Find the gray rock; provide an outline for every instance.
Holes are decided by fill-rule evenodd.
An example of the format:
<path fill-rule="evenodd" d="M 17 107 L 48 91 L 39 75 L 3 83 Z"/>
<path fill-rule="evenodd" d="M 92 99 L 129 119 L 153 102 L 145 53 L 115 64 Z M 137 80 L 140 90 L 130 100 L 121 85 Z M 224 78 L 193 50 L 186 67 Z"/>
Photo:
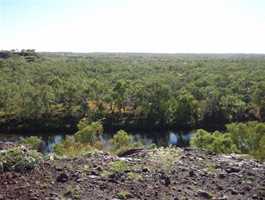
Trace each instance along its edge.
<path fill-rule="evenodd" d="M 209 193 L 205 191 L 201 190 L 200 190 L 197 192 L 198 196 L 199 196 L 206 199 L 211 199 L 212 197 L 213 196 Z"/>
<path fill-rule="evenodd" d="M 62 173 L 57 177 L 56 181 L 57 179 L 57 182 L 61 182 L 62 183 L 67 182 L 69 178 L 67 174 L 66 173 Z"/>

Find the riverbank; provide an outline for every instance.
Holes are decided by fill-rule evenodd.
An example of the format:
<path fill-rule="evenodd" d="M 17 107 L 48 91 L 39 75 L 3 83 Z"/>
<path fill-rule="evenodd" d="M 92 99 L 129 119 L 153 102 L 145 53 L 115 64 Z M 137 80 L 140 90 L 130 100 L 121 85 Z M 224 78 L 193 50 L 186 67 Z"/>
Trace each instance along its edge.
<path fill-rule="evenodd" d="M 219 155 L 189 148 L 182 149 L 176 148 L 161 148 L 150 150 L 139 150 L 124 157 L 119 157 L 106 153 L 98 151 L 78 158 L 65 158 L 57 159 L 52 156 L 48 159 L 32 170 L 21 173 L 19 172 L 6 172 L 0 173 L 0 199 L 24 199 L 51 199 L 55 200 L 62 199 L 165 199 L 242 199 L 265 199 L 265 164 L 237 155 Z"/>

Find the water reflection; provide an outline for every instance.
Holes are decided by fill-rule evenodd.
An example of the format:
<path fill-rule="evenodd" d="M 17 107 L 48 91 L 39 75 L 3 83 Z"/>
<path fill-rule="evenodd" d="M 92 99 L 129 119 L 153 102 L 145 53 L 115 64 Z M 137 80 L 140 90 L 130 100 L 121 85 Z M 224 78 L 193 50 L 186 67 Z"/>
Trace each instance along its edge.
<path fill-rule="evenodd" d="M 184 147 L 189 146 L 189 144 L 192 133 L 191 131 L 184 131 L 180 132 L 174 131 L 169 131 L 171 132 L 167 132 L 161 133 L 163 132 L 143 133 L 135 133 L 133 134 L 135 141 L 139 141 L 143 143 L 145 145 L 155 144 L 158 146 L 165 146 L 174 145 L 180 147 Z M 41 148 L 42 152 L 47 153 L 53 152 L 54 145 L 55 145 L 59 143 L 65 138 L 66 134 L 64 133 L 50 134 L 44 133 L 42 134 L 33 134 L 36 136 L 40 136 L 43 141 L 42 147 Z M 1 132 L 0 137 L 0 142 L 6 142 L 13 141 L 11 142 L 19 141 L 22 136 L 25 137 L 25 135 L 21 134 L 2 134 Z M 101 136 L 101 140 L 104 146 L 104 150 L 110 148 L 110 140 L 113 135 L 109 133 L 105 133 Z M 30 136 L 32 135 L 28 135 L 26 136 Z"/>
<path fill-rule="evenodd" d="M 191 136 L 191 132 L 184 132 L 178 133 L 170 132 L 169 134 L 168 145 L 175 145 L 179 147 L 184 147 L 189 146 L 189 144 Z"/>
<path fill-rule="evenodd" d="M 42 152 L 46 153 L 50 153 L 53 152 L 54 145 L 58 144 L 59 143 L 64 139 L 65 135 L 66 134 L 60 134 L 56 135 L 44 136 L 42 137 L 43 143 L 41 148 Z"/>

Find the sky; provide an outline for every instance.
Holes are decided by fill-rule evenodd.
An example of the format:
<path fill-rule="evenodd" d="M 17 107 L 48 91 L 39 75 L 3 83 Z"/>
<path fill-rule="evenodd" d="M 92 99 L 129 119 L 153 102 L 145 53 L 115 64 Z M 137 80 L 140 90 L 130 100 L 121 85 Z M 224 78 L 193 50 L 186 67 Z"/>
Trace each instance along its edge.
<path fill-rule="evenodd" d="M 141 52 L 164 53 L 265 53 L 265 0 L 259 0 L 0 0 L 0 49 L 34 49 L 41 51 L 99 52 Z"/>

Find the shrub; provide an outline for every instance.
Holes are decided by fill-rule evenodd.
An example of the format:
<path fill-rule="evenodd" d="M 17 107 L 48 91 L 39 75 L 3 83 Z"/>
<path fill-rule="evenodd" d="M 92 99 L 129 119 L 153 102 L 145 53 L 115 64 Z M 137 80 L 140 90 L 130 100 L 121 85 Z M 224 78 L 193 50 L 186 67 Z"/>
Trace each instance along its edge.
<path fill-rule="evenodd" d="M 213 132 L 215 133 L 210 133 L 204 130 L 200 129 L 193 135 L 191 141 L 191 145 L 198 148 L 203 149 L 217 153 L 229 153 L 236 152 L 237 150 L 236 146 L 233 142 L 229 133 L 221 133 L 217 131 Z"/>
<path fill-rule="evenodd" d="M 143 181 L 143 176 L 140 174 L 133 172 L 129 172 L 127 175 L 129 180 L 136 181 Z"/>
<path fill-rule="evenodd" d="M 92 145 L 93 145 L 99 140 L 99 136 L 101 135 L 103 131 L 103 127 L 101 123 L 97 122 L 94 122 L 89 125 L 86 126 L 77 132 L 74 136 L 76 141 L 82 143 L 86 143 Z"/>
<path fill-rule="evenodd" d="M 103 126 L 98 122 L 94 122 L 89 125 L 87 125 L 72 136 L 69 136 L 60 143 L 55 145 L 54 150 L 54 152 L 58 155 L 63 156 L 63 155 L 71 157 L 80 156 L 78 155 L 83 155 L 88 152 L 92 151 L 96 149 L 102 149 L 102 145 L 100 141 L 100 135 L 103 131 Z"/>
<path fill-rule="evenodd" d="M 261 137 L 263 138 L 259 141 L 258 146 L 260 147 L 258 148 L 254 151 L 253 150 L 252 154 L 256 159 L 262 160 L 265 160 L 265 147 L 264 149 L 265 145 L 265 137 Z"/>
<path fill-rule="evenodd" d="M 191 146 L 192 146 L 202 149 L 207 149 L 208 145 L 209 145 L 213 142 L 213 138 L 210 133 L 209 133 L 206 131 L 202 129 L 200 129 L 192 136 L 191 141 Z"/>
<path fill-rule="evenodd" d="M 227 125 L 227 129 L 230 134 L 233 141 L 241 153 L 253 155 L 255 158 L 260 159 L 265 159 L 265 153 L 264 149 L 265 139 L 265 124 L 263 123 L 253 122 L 249 122 L 247 123 L 234 123 Z"/>
<path fill-rule="evenodd" d="M 74 137 L 72 136 L 68 136 L 60 143 L 55 145 L 54 147 L 54 151 L 57 155 L 61 156 L 65 155 L 63 156 L 73 157 L 84 154 L 87 152 L 92 150 L 92 148 L 89 144 L 85 144 L 77 142 L 76 142 Z"/>
<path fill-rule="evenodd" d="M 174 166 L 175 162 L 179 159 L 180 153 L 181 152 L 177 149 L 172 147 L 166 147 L 168 148 L 161 147 L 150 152 L 149 155 L 149 159 L 152 164 L 152 167 L 154 167 L 154 169 L 158 169 L 163 171 L 164 172 L 169 173 L 170 171 Z"/>
<path fill-rule="evenodd" d="M 217 131 L 213 133 L 210 133 L 204 130 L 198 130 L 196 134 L 193 135 L 191 141 L 191 145 L 199 148 L 204 149 L 218 153 L 230 153 L 234 152 L 239 153 L 252 155 L 255 158 L 261 160 L 265 160 L 265 152 L 264 148 L 265 144 L 265 124 L 256 122 L 249 122 L 247 123 L 234 123 L 227 125 L 227 133 L 221 133 Z"/>
<path fill-rule="evenodd" d="M 20 143 L 25 145 L 30 148 L 36 150 L 40 150 L 40 148 L 42 141 L 39 137 L 35 136 L 29 136 L 31 137 L 23 138 L 20 142 Z"/>
<path fill-rule="evenodd" d="M 112 140 L 111 141 L 112 147 L 111 151 L 116 154 L 119 154 L 128 150 L 132 148 L 134 148 L 142 146 L 142 144 L 134 141 L 133 137 L 126 132 L 122 130 L 120 130 L 114 135 Z"/>
<path fill-rule="evenodd" d="M 101 173 L 102 176 L 105 177 L 111 176 L 111 175 L 119 173 L 123 173 L 128 170 L 130 169 L 130 168 L 127 162 L 122 160 L 115 160 L 117 161 L 113 161 L 109 163 L 108 164 L 108 168 Z"/>
<path fill-rule="evenodd" d="M 121 173 L 129 169 L 129 167 L 126 161 L 120 160 L 116 160 L 118 161 L 114 161 L 109 164 L 109 170 L 114 173 L 116 172 L 117 173 Z"/>
<path fill-rule="evenodd" d="M 120 199 L 124 200 L 132 197 L 132 195 L 128 192 L 126 191 L 122 191 L 117 193 L 117 198 Z"/>
<path fill-rule="evenodd" d="M 23 146 L 18 146 L 20 147 L 9 148 L 11 149 L 5 150 L 0 152 L 0 165 L 2 169 L 2 171 L 23 171 L 32 169 L 38 165 L 42 160 L 42 158 L 41 154 L 34 150 L 32 150 L 28 149 Z"/>
<path fill-rule="evenodd" d="M 78 122 L 77 126 L 79 131 L 80 130 L 81 130 L 87 126 L 91 123 L 88 119 L 89 118 L 83 118 Z"/>

